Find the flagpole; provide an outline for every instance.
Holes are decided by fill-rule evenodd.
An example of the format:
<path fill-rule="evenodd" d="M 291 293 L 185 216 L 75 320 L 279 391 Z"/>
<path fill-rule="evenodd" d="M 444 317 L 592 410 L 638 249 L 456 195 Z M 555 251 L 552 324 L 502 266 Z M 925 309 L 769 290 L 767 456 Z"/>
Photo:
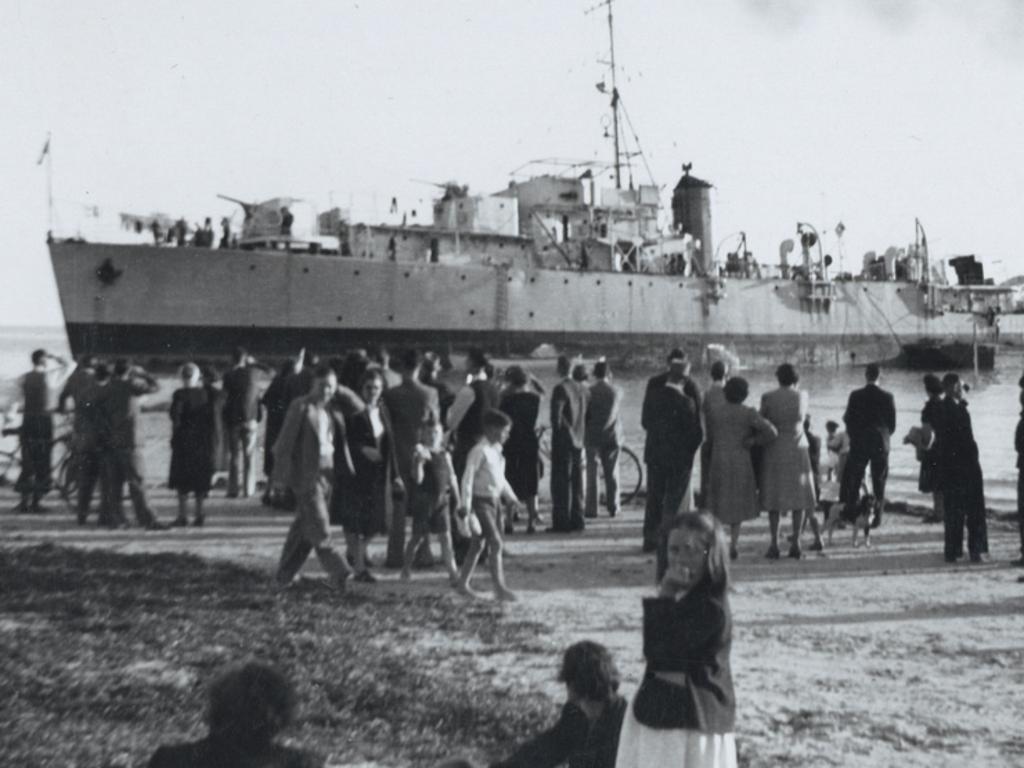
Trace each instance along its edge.
<path fill-rule="evenodd" d="M 52 157 L 51 134 L 48 132 L 45 146 L 47 187 L 48 225 L 48 229 L 51 235 L 53 234 L 54 222 L 53 176 L 52 169 Z"/>

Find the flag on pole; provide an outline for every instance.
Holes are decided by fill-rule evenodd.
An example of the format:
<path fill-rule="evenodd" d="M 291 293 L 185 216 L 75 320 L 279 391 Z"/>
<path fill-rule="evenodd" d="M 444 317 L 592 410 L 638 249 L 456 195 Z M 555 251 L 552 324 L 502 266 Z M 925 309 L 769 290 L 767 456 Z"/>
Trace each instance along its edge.
<path fill-rule="evenodd" d="M 50 139 L 49 134 L 48 136 L 37 161 L 37 166 L 42 164 L 43 161 L 50 152 Z"/>

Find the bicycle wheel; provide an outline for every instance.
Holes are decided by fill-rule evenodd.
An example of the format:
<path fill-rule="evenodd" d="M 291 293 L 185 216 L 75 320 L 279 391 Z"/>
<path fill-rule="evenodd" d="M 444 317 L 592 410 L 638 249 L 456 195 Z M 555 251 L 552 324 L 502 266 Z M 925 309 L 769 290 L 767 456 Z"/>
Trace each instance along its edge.
<path fill-rule="evenodd" d="M 20 464 L 19 457 L 20 449 L 17 445 L 13 450 L 0 450 L 0 487 L 12 485 L 16 482 L 18 472 L 20 468 Z"/>
<path fill-rule="evenodd" d="M 643 466 L 636 454 L 627 446 L 622 446 L 619 455 L 620 489 L 620 503 L 624 505 L 629 503 L 635 499 L 641 490 L 644 478 L 643 473 Z"/>
<path fill-rule="evenodd" d="M 77 488 L 78 473 L 75 470 L 75 463 L 73 453 L 67 453 L 62 458 L 58 464 L 55 473 L 55 488 L 64 502 L 69 505 L 73 505 Z"/>

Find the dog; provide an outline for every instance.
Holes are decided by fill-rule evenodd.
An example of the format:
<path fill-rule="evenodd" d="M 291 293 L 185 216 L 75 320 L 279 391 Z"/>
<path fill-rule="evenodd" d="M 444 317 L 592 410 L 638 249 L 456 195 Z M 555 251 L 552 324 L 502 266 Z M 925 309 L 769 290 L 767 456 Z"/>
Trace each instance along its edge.
<path fill-rule="evenodd" d="M 825 526 L 828 537 L 828 545 L 832 546 L 833 531 L 842 524 L 849 524 L 853 527 L 852 544 L 855 549 L 858 545 L 858 535 L 860 530 L 864 531 L 865 547 L 870 547 L 870 532 L 872 527 L 878 527 L 874 524 L 877 514 L 875 497 L 870 494 L 864 494 L 856 504 L 847 504 L 839 501 L 823 504 L 825 516 Z"/>

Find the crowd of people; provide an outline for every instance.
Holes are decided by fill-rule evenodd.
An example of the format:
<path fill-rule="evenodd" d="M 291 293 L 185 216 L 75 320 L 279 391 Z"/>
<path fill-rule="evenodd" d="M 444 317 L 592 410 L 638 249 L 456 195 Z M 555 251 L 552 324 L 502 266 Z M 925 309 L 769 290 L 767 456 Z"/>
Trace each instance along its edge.
<path fill-rule="evenodd" d="M 374 537 L 388 536 L 386 564 L 409 578 L 412 566 L 434 563 L 429 541 L 436 536 L 451 584 L 468 595 L 475 558 L 487 557 L 498 596 L 511 599 L 502 571 L 502 539 L 524 515 L 527 534 L 536 532 L 542 520 L 537 498 L 543 469 L 540 434 L 550 427 L 550 533 L 576 533 L 597 513 L 601 497 L 610 517 L 619 512 L 619 454 L 623 445 L 622 392 L 603 357 L 591 366 L 560 356 L 547 425 L 540 425 L 544 385 L 519 364 L 498 374 L 485 352 L 473 349 L 466 358 L 465 385 L 455 392 L 441 379 L 441 358 L 408 350 L 394 365 L 385 351 L 356 350 L 325 363 L 304 350 L 274 373 L 239 347 L 225 375 L 187 362 L 170 402 L 171 454 L 168 483 L 180 500 L 173 526 L 189 525 L 189 499 L 194 503 L 191 524 L 200 527 L 215 474 L 226 463 L 228 498 L 251 498 L 257 494 L 259 426 L 265 420 L 264 503 L 296 510 L 297 521 L 282 556 L 281 580 L 288 581 L 302 564 L 300 540 L 326 558 L 331 525 L 342 526 L 348 556 L 337 558 L 337 580 L 374 581 L 366 546 Z M 779 387 L 762 395 L 759 409 L 748 406 L 749 384 L 719 361 L 710 366 L 710 385 L 701 391 L 682 349 L 673 349 L 664 371 L 648 379 L 641 410 L 647 483 L 642 549 L 657 554 L 657 577 L 665 571 L 663 522 L 698 503 L 730 531 L 729 558 L 738 559 L 742 524 L 768 511 L 770 560 L 782 557 L 781 516 L 793 516 L 787 556 L 800 559 L 805 528 L 814 536 L 811 550 L 823 550 L 822 530 L 829 510 L 871 504 L 870 528 L 881 525 L 896 412 L 893 396 L 880 387 L 881 370 L 875 363 L 865 366 L 865 386 L 852 392 L 841 425 L 828 420 L 825 444 L 811 429 L 809 397 L 793 364 L 781 364 L 775 373 Z M 54 436 L 49 394 L 61 385 L 58 411 L 74 401 L 73 435 L 79 523 L 88 521 L 98 485 L 100 525 L 127 526 L 121 499 L 126 484 L 138 526 L 165 529 L 148 502 L 144 481 L 139 399 L 159 389 L 153 376 L 121 359 L 111 367 L 87 356 L 75 368 L 37 349 L 31 371 L 23 377 L 21 512 L 42 511 L 40 500 L 50 488 L 50 451 Z M 944 555 L 950 563 L 964 556 L 964 526 L 968 558 L 975 563 L 988 557 L 983 480 L 962 381 L 953 373 L 923 377 L 927 399 L 918 424 L 906 436 L 921 461 L 919 490 L 934 495 L 934 517 L 946 524 Z M 821 475 L 838 480 L 837 499 L 821 500 Z M 699 488 L 689 488 L 699 462 Z M 412 536 L 406 541 L 406 516 L 412 520 Z"/>

